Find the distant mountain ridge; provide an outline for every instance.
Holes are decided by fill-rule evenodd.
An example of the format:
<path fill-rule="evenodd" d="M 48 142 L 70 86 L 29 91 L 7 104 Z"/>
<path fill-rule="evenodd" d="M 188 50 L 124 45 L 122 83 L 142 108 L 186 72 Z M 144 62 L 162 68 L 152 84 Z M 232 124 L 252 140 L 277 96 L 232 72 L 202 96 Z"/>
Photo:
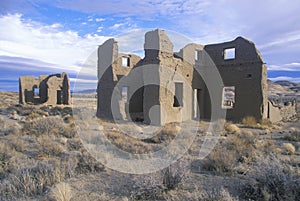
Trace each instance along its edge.
<path fill-rule="evenodd" d="M 296 98 L 299 100 L 300 100 L 300 83 L 296 83 L 288 81 L 278 81 L 274 82 L 270 80 L 268 80 L 268 94 L 269 98 L 283 98 L 287 99 Z"/>

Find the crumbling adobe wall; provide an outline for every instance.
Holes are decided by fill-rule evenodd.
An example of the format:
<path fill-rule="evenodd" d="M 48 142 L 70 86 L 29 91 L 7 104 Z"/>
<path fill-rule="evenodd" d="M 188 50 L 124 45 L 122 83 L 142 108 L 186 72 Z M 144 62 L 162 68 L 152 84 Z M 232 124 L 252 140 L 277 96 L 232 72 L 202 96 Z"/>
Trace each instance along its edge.
<path fill-rule="evenodd" d="M 31 103 L 38 104 L 42 102 L 41 100 L 45 100 L 47 95 L 45 92 L 46 92 L 46 86 L 42 84 L 41 86 L 41 84 L 43 80 L 48 76 L 46 75 L 42 75 L 37 78 L 36 78 L 33 76 L 21 76 L 19 79 L 19 102 L 20 104 Z M 34 89 L 36 88 L 40 88 L 40 97 L 35 97 L 34 93 Z"/>
<path fill-rule="evenodd" d="M 144 122 L 147 123 L 162 125 L 171 122 L 179 122 L 189 120 L 191 119 L 192 108 L 191 101 L 191 96 L 192 92 L 191 85 L 193 74 L 193 66 L 181 58 L 175 58 L 173 51 L 173 44 L 163 30 L 159 29 L 145 33 L 145 57 L 141 63 L 144 65 L 148 65 L 152 69 L 147 68 L 143 68 L 143 74 L 144 84 L 148 83 L 149 78 L 156 81 L 155 86 L 146 86 L 144 90 Z M 180 90 L 180 97 L 174 97 L 176 93 L 175 85 L 183 88 L 178 90 Z M 179 101 L 181 103 L 174 103 L 175 101 Z M 151 78 L 148 76 L 151 75 Z"/>
<path fill-rule="evenodd" d="M 281 112 L 280 111 L 280 107 L 275 105 L 273 102 L 269 101 L 268 102 L 268 119 L 272 122 L 278 122 L 282 120 Z"/>
<path fill-rule="evenodd" d="M 42 75 L 35 79 L 33 76 L 21 76 L 19 79 L 19 103 L 22 104 L 30 103 L 33 104 L 46 104 L 50 105 L 63 104 L 70 104 L 71 99 L 70 96 L 70 82 L 66 73 L 56 74 L 48 76 L 49 75 Z M 34 94 L 36 89 L 38 89 L 38 94 Z"/>
<path fill-rule="evenodd" d="M 116 111 L 114 118 L 119 119 L 126 119 L 125 111 L 128 110 L 128 103 L 122 100 L 122 86 L 120 85 L 116 88 L 117 83 L 121 80 L 125 81 L 127 75 L 140 60 L 140 57 L 132 54 L 127 54 L 119 53 L 117 41 L 113 39 L 109 39 L 102 44 L 98 48 L 98 87 L 97 91 L 98 95 L 97 112 L 97 116 L 103 118 L 113 118 L 112 108 Z M 122 58 L 129 58 L 128 66 L 122 66 Z M 113 90 L 115 92 L 115 96 L 118 96 L 118 99 L 114 99 L 117 101 L 112 103 Z"/>
<path fill-rule="evenodd" d="M 136 118 L 143 119 L 145 123 L 161 125 L 170 122 L 178 122 L 199 118 L 210 119 L 212 115 L 211 107 L 227 110 L 227 120 L 240 121 L 247 116 L 252 116 L 259 120 L 267 117 L 268 111 L 267 88 L 267 70 L 261 55 L 252 42 L 240 37 L 230 42 L 210 45 L 188 44 L 177 53 L 173 53 L 173 44 L 163 30 L 158 29 L 145 33 L 145 57 L 142 59 L 135 55 L 118 53 L 118 44 L 114 39 L 110 39 L 98 47 L 98 102 L 97 117 L 123 119 Z M 228 48 L 234 50 L 232 58 L 226 57 Z M 216 85 L 210 95 L 206 82 L 209 86 Z M 128 65 L 123 66 L 123 57 L 128 58 Z M 122 99 L 124 95 L 122 91 L 124 86 L 126 87 L 126 100 Z M 223 97 L 226 91 L 229 95 L 230 100 Z M 217 78 L 215 77 L 217 70 L 219 74 Z M 139 89 L 134 86 L 141 86 Z M 215 100 L 210 100 L 212 96 Z"/>
<path fill-rule="evenodd" d="M 224 83 L 224 87 L 235 86 L 235 102 L 233 108 L 227 110 L 227 119 L 237 121 L 239 121 L 246 116 L 252 116 L 259 120 L 267 117 L 267 72 L 266 67 L 260 54 L 253 43 L 241 37 L 238 37 L 233 41 L 220 44 L 210 45 L 206 45 L 204 48 L 216 65 L 222 78 Z M 232 48 L 235 50 L 233 58 L 226 59 L 225 51 Z M 210 107 L 210 105 L 205 103 L 210 101 L 204 101 L 205 107 Z"/>
<path fill-rule="evenodd" d="M 131 119 L 138 118 L 143 119 L 145 123 L 161 125 L 170 122 L 177 122 L 191 119 L 191 84 L 193 76 L 193 65 L 186 62 L 181 58 L 175 58 L 173 51 L 173 44 L 163 30 L 158 29 L 146 33 L 144 46 L 145 50 L 145 57 L 142 59 L 134 55 L 129 55 L 118 53 L 118 47 L 117 42 L 111 39 L 102 44 L 98 49 L 98 75 L 99 79 L 98 86 L 98 105 L 97 116 L 101 117 L 119 119 L 130 119 L 125 114 L 130 114 Z M 175 83 L 182 83 L 182 105 L 174 107 Z M 128 100 L 122 100 L 122 86 L 128 86 Z M 121 62 L 121 57 L 130 57 L 130 65 L 124 68 Z M 134 86 L 142 86 L 138 89 Z M 105 57 L 103 62 L 101 57 Z M 103 68 L 107 69 L 103 73 Z M 116 107 L 111 107 L 112 104 Z"/>
<path fill-rule="evenodd" d="M 275 104 L 274 102 L 270 101 L 268 101 L 268 119 L 272 122 L 287 121 L 293 118 L 297 115 L 297 108 L 296 101 L 294 100 L 292 101 L 288 101 L 283 103 Z"/>

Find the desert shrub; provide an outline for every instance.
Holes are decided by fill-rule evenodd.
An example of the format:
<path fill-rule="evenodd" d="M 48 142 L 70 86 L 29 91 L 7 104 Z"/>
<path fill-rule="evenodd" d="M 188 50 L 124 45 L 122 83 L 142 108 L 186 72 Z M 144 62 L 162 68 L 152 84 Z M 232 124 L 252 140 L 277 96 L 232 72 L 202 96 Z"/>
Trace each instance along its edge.
<path fill-rule="evenodd" d="M 296 130 L 298 129 L 292 128 L 290 129 L 290 133 L 286 134 L 283 138 L 284 140 L 291 141 L 300 142 L 300 131 Z"/>
<path fill-rule="evenodd" d="M 237 201 L 238 199 L 231 196 L 231 195 L 228 191 L 228 190 L 222 187 L 218 188 L 214 188 L 207 190 L 203 191 L 205 192 L 200 192 L 198 196 L 197 197 L 198 199 L 196 200 L 207 201 Z"/>
<path fill-rule="evenodd" d="M 0 118 L 0 131 L 4 130 L 6 126 L 5 120 L 1 117 Z"/>
<path fill-rule="evenodd" d="M 6 143 L 2 142 L 0 142 L 0 178 L 2 178 L 8 174 L 10 170 L 10 166 L 11 152 L 12 152 L 10 148 Z"/>
<path fill-rule="evenodd" d="M 185 177 L 185 175 L 189 170 L 189 164 L 190 164 L 188 160 L 181 160 L 158 172 L 150 174 L 144 175 L 139 176 L 135 178 L 136 182 L 136 188 L 132 190 L 130 197 L 134 200 L 150 200 L 163 199 L 165 193 L 178 187 Z"/>
<path fill-rule="evenodd" d="M 299 191 L 300 187 L 299 179 L 297 177 L 293 177 L 289 167 L 285 166 L 275 155 L 269 155 L 268 157 L 262 158 L 255 164 L 254 171 L 249 174 L 249 178 L 253 179 L 253 181 L 241 186 L 241 198 L 248 200 L 273 200 L 277 201 L 282 200 L 300 200 L 300 195 Z"/>
<path fill-rule="evenodd" d="M 228 149 L 233 151 L 236 152 L 236 156 L 238 161 L 241 162 L 250 162 L 253 158 L 255 155 L 255 146 L 254 148 L 255 142 L 255 137 L 252 133 L 251 131 L 243 131 L 240 135 L 236 136 L 230 136 L 228 139 L 227 143 L 227 147 Z"/>
<path fill-rule="evenodd" d="M 81 140 L 78 138 L 71 138 L 73 139 L 68 139 L 67 144 L 68 150 L 80 150 L 83 146 Z"/>
<path fill-rule="evenodd" d="M 72 194 L 72 190 L 69 184 L 62 182 L 55 185 L 56 186 L 51 189 L 50 196 L 56 200 L 57 201 L 70 201 L 73 195 Z"/>
<path fill-rule="evenodd" d="M 25 123 L 23 129 L 24 134 L 30 135 L 34 135 L 38 136 L 44 134 L 48 135 L 58 131 L 58 132 L 63 133 L 65 128 L 64 127 L 60 118 L 54 117 L 49 117 L 47 118 L 43 118 L 28 122 Z"/>
<path fill-rule="evenodd" d="M 168 123 L 170 124 L 166 124 L 159 133 L 150 139 L 150 142 L 159 143 L 167 143 L 173 140 L 176 136 L 181 130 L 181 127 L 176 123 Z"/>
<path fill-rule="evenodd" d="M 231 123 L 227 123 L 226 125 L 225 123 L 225 130 L 227 133 L 234 134 L 240 134 L 241 132 L 240 128 L 236 125 Z"/>
<path fill-rule="evenodd" d="M 185 175 L 189 170 L 190 164 L 188 160 L 183 160 L 176 162 L 177 163 L 171 165 L 163 170 L 162 173 L 163 181 L 163 185 L 167 190 L 171 190 L 176 188 L 183 180 Z"/>
<path fill-rule="evenodd" d="M 11 200 L 21 198 L 27 196 L 32 196 L 41 195 L 46 192 L 47 189 L 54 184 L 63 181 L 65 178 L 65 173 L 63 169 L 61 169 L 60 165 L 56 163 L 49 164 L 47 163 L 39 163 L 34 167 L 26 168 L 22 168 L 16 171 L 13 175 L 11 174 L 5 179 L 4 179 L 0 185 L 0 197 L 7 200 Z"/>
<path fill-rule="evenodd" d="M 27 115 L 26 120 L 32 120 L 43 117 L 49 116 L 48 112 L 42 111 L 44 110 L 35 109 L 33 110 Z"/>
<path fill-rule="evenodd" d="M 211 171 L 219 175 L 233 175 L 236 171 L 236 166 L 240 163 L 250 163 L 254 158 L 256 156 L 255 151 L 255 146 L 254 148 L 255 140 L 254 142 L 255 136 L 251 132 L 247 132 L 241 131 L 242 134 L 229 136 L 226 141 L 219 143 L 203 161 L 201 166 L 203 170 Z"/>
<path fill-rule="evenodd" d="M 162 179 L 160 174 L 158 173 L 151 173 L 153 174 L 143 175 L 141 176 L 136 179 L 136 185 L 132 191 L 131 189 L 131 194 L 130 196 L 131 200 L 153 200 L 162 199 L 163 195 L 163 192 L 166 190 L 162 182 Z"/>
<path fill-rule="evenodd" d="M 236 165 L 237 159 L 236 153 L 234 150 L 230 150 L 225 147 L 221 145 L 217 145 L 211 152 L 202 162 L 201 166 L 203 170 L 210 171 L 211 171 L 217 174 L 222 175 L 232 174 L 234 171 L 234 166 Z"/>
<path fill-rule="evenodd" d="M 42 134 L 44 135 L 40 135 L 37 140 L 39 143 L 40 144 L 39 149 L 40 153 L 47 154 L 45 155 L 52 156 L 59 156 L 65 152 L 66 150 L 61 144 L 55 141 L 55 136 L 51 137 L 48 135 Z"/>
<path fill-rule="evenodd" d="M 269 119 L 265 119 L 265 118 L 261 120 L 260 123 L 263 128 L 270 128 L 272 125 L 271 121 Z"/>
<path fill-rule="evenodd" d="M 83 150 L 82 154 L 78 156 L 78 162 L 75 170 L 76 170 L 77 173 L 82 173 L 84 174 L 90 172 L 99 172 L 104 170 L 105 168 L 103 165 L 90 155 L 90 153 L 85 150 Z"/>
<path fill-rule="evenodd" d="M 121 149 L 128 152 L 138 154 L 148 153 L 152 151 L 151 146 L 143 141 L 136 138 L 134 138 L 123 133 L 118 131 L 110 131 L 105 133 L 106 137 L 116 146 Z"/>
<path fill-rule="evenodd" d="M 66 127 L 62 119 L 58 117 L 45 117 L 47 118 L 36 119 L 25 123 L 23 129 L 24 134 L 29 135 L 34 135 L 38 136 L 44 134 L 48 135 L 52 134 L 57 135 L 61 135 L 65 137 L 70 138 L 74 136 L 76 132 L 74 128 Z"/>
<path fill-rule="evenodd" d="M 11 106 L 13 107 L 9 108 L 10 110 L 15 111 L 21 116 L 27 116 L 32 113 L 32 111 L 36 110 L 37 109 L 33 106 L 29 106 L 19 105 L 17 107 Z"/>
<path fill-rule="evenodd" d="M 23 152 L 26 148 L 26 143 L 20 134 L 11 134 L 7 136 L 6 137 L 7 143 L 11 148 L 12 149 L 19 152 Z"/>
<path fill-rule="evenodd" d="M 242 121 L 243 124 L 248 127 L 256 127 L 257 125 L 257 121 L 255 117 L 251 116 L 247 116 L 243 118 Z"/>
<path fill-rule="evenodd" d="M 274 140 L 270 139 L 256 139 L 255 142 L 254 147 L 258 150 L 265 154 L 276 153 L 278 153 L 278 149 L 274 142 Z"/>
<path fill-rule="evenodd" d="M 293 144 L 289 143 L 283 143 L 282 147 L 284 151 L 284 155 L 285 154 L 291 155 L 295 153 L 295 148 Z"/>

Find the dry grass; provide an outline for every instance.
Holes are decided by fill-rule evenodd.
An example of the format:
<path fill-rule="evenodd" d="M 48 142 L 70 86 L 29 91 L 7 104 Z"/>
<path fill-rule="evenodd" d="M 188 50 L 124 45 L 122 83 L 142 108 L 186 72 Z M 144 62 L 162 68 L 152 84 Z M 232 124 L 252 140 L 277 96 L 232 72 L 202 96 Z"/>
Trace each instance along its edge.
<path fill-rule="evenodd" d="M 221 141 L 213 150 L 208 156 L 208 157 L 203 160 L 202 167 L 204 170 L 211 171 L 219 175 L 233 175 L 236 171 L 236 167 L 240 164 L 250 164 L 257 156 L 255 148 L 255 138 L 256 136 L 251 133 L 253 132 L 247 131 L 243 131 L 243 129 L 239 135 L 232 135 L 228 137 L 225 141 Z"/>
<path fill-rule="evenodd" d="M 69 184 L 67 183 L 62 182 L 57 184 L 56 184 L 54 188 L 51 189 L 51 194 L 50 192 L 51 197 L 52 197 L 57 201 L 69 201 L 71 200 L 73 196 L 72 194 L 72 190 Z"/>
<path fill-rule="evenodd" d="M 256 121 L 255 117 L 251 116 L 247 116 L 243 118 L 242 121 L 242 122 L 245 126 L 255 128 L 257 125 L 257 119 Z"/>
<path fill-rule="evenodd" d="M 286 135 L 282 138 L 285 140 L 297 142 L 300 142 L 300 131 L 297 129 L 293 127 L 291 128 L 290 129 L 290 130 L 288 134 L 284 134 Z"/>
<path fill-rule="evenodd" d="M 226 123 L 225 125 L 225 129 L 226 133 L 233 134 L 240 134 L 241 132 L 240 128 L 236 125 L 229 122 L 230 123 Z"/>
<path fill-rule="evenodd" d="M 233 150 L 229 150 L 225 147 L 223 147 L 219 145 L 220 146 L 215 147 L 213 150 L 202 162 L 201 168 L 206 171 L 210 171 L 215 173 L 219 175 L 232 175 L 234 172 L 234 167 L 236 166 L 237 160 L 236 152 Z"/>
<path fill-rule="evenodd" d="M 244 200 L 266 200 L 264 201 L 273 200 L 277 201 L 286 200 L 300 200 L 300 194 L 299 192 L 300 188 L 300 184 L 298 176 L 293 176 L 292 172 L 290 171 L 290 167 L 280 161 L 276 156 L 271 154 L 265 157 L 262 157 L 255 163 L 254 170 L 249 174 L 249 178 L 254 179 L 254 182 L 249 182 L 246 184 L 242 185 L 240 190 L 241 194 L 241 198 Z"/>
<path fill-rule="evenodd" d="M 43 135 L 38 136 L 37 140 L 40 146 L 39 145 L 39 149 L 40 153 L 45 154 L 49 157 L 50 156 L 60 156 L 65 152 L 67 151 L 61 144 L 55 141 L 55 136 L 50 136 L 45 134 L 41 134 Z"/>
<path fill-rule="evenodd" d="M 153 142 L 156 143 L 168 143 L 173 140 L 176 136 L 181 130 L 181 127 L 176 123 L 169 123 L 171 124 L 166 124 L 160 132 L 149 140 Z"/>
<path fill-rule="evenodd" d="M 106 137 L 116 146 L 125 151 L 132 153 L 138 154 L 147 153 L 151 152 L 152 149 L 150 145 L 136 138 L 131 137 L 118 131 L 109 131 L 105 133 Z"/>
<path fill-rule="evenodd" d="M 200 168 L 207 171 L 199 172 L 199 163 L 191 163 L 198 166 L 190 170 L 191 160 L 195 160 L 194 155 L 188 154 L 198 152 L 194 148 L 200 146 L 203 139 L 201 133 L 205 131 L 206 122 L 201 123 L 201 132 L 196 137 L 195 144 L 186 155 L 189 160 L 186 164 L 188 168 L 180 168 L 174 165 L 162 171 L 149 175 L 127 175 L 107 169 L 90 155 L 75 132 L 74 123 L 70 108 L 63 108 L 47 106 L 14 105 L 9 104 L 7 108 L 0 108 L 1 115 L 0 122 L 0 200 L 124 200 L 189 200 L 193 201 L 206 200 L 236 200 L 237 195 L 242 200 L 300 200 L 300 189 L 299 172 L 296 172 L 299 156 L 291 146 L 283 145 L 288 140 L 293 141 L 291 145 L 299 148 L 300 135 L 298 129 L 292 128 L 280 132 L 285 134 L 284 138 L 276 131 L 287 125 L 283 124 L 278 127 L 271 126 L 268 121 L 257 122 L 250 118 L 245 121 L 250 128 L 268 128 L 272 129 L 268 135 L 258 135 L 263 131 L 252 129 L 247 129 L 229 122 L 225 124 L 225 130 L 227 134 L 234 134 L 221 138 L 219 143 L 206 159 L 202 160 Z M 122 133 L 112 127 L 113 122 L 99 121 L 99 130 L 104 132 L 110 141 L 124 151 L 141 154 L 148 153 L 164 146 L 176 137 L 178 133 L 183 132 L 177 124 L 168 124 L 151 140 L 141 140 Z M 83 132 L 82 137 L 91 142 L 100 143 L 98 136 Z M 217 130 L 223 129 L 222 123 L 216 123 Z M 7 120 L 12 113 L 18 118 Z M 291 157 L 281 154 L 295 154 Z M 0 103 L 4 103 L 4 99 L 0 99 Z M 274 152 L 274 157 L 269 156 Z M 82 120 L 82 124 L 87 122 Z M 238 188 L 243 185 L 243 189 Z"/>
<path fill-rule="evenodd" d="M 35 167 L 26 167 L 22 168 L 22 167 L 12 174 L 5 178 L 2 182 L 0 186 L 0 197 L 6 200 L 12 200 L 21 198 L 27 196 L 32 196 L 41 195 L 46 192 L 47 188 L 52 185 L 65 179 L 65 172 L 61 169 L 59 165 L 55 164 L 42 163 L 38 163 Z"/>
<path fill-rule="evenodd" d="M 258 122 L 256 118 L 252 116 L 247 116 L 242 119 L 242 122 L 245 127 L 251 128 L 260 129 L 268 130 L 272 128 L 274 129 L 279 129 L 281 127 L 274 126 L 274 128 L 273 127 L 272 123 L 267 119 L 263 119 Z"/>
<path fill-rule="evenodd" d="M 2 178 L 6 176 L 9 172 L 11 169 L 11 162 L 10 160 L 13 155 L 13 150 L 4 142 L 0 142 L 0 178 Z"/>
<path fill-rule="evenodd" d="M 284 152 L 283 151 L 284 154 L 293 155 L 294 154 L 296 150 L 293 144 L 289 143 L 283 143 L 282 147 Z"/>

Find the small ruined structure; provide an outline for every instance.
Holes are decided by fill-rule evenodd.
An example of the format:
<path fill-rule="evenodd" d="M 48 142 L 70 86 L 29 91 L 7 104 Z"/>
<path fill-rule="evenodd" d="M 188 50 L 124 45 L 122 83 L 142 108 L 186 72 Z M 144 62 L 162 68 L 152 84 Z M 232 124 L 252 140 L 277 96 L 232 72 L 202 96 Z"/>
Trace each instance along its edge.
<path fill-rule="evenodd" d="M 287 101 L 283 102 L 276 102 L 272 100 L 269 100 L 268 103 L 268 119 L 272 122 L 278 122 L 283 120 L 286 121 L 290 120 L 296 116 L 297 116 L 297 104 L 295 99 Z"/>
<path fill-rule="evenodd" d="M 226 110 L 226 119 L 234 121 L 240 121 L 247 116 L 252 116 L 259 120 L 266 118 L 272 119 L 273 112 L 269 112 L 270 106 L 267 95 L 267 69 L 262 57 L 252 41 L 239 37 L 230 42 L 210 45 L 188 44 L 178 52 L 173 53 L 173 44 L 163 30 L 157 29 L 146 33 L 144 47 L 146 57 L 142 58 L 136 55 L 119 53 L 117 42 L 111 38 L 98 47 L 98 94 L 97 117 L 124 120 L 142 121 L 148 124 L 162 125 L 171 122 L 179 122 L 194 119 L 210 119 L 212 115 L 212 105 L 221 111 Z M 215 83 L 217 91 L 210 91 L 207 83 L 213 83 L 216 78 L 212 68 L 217 69 L 221 81 Z M 212 100 L 212 93 L 219 94 L 219 98 Z"/>
<path fill-rule="evenodd" d="M 41 75 L 37 78 L 30 76 L 21 76 L 19 79 L 19 103 L 22 104 L 30 103 L 33 104 L 45 104 L 52 105 L 63 104 L 67 105 L 70 104 L 70 82 L 68 77 L 66 73 L 61 74 L 45 75 Z"/>

